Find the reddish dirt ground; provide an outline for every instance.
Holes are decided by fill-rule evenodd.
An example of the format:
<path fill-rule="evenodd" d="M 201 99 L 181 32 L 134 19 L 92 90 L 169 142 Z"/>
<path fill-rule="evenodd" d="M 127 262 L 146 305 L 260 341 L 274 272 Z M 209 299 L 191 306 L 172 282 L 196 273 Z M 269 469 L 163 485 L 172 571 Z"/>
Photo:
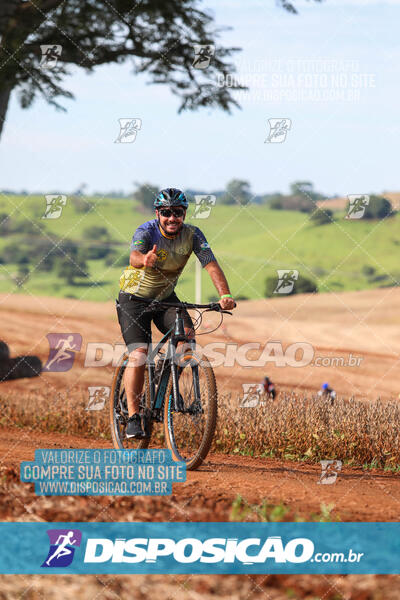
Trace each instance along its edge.
<path fill-rule="evenodd" d="M 321 510 L 321 503 L 334 506 L 331 515 L 344 521 L 398 521 L 400 511 L 400 477 L 395 474 L 344 467 L 335 485 L 318 485 L 319 466 L 294 462 L 212 454 L 198 471 L 189 473 L 185 484 L 174 484 L 173 496 L 163 498 L 48 498 L 35 496 L 32 485 L 19 483 L 19 462 L 33 459 L 35 448 L 70 448 L 110 447 L 110 442 L 74 436 L 3 427 L 0 431 L 0 460 L 4 477 L 0 492 L 0 520 L 44 521 L 139 520 L 206 521 L 229 520 L 233 499 L 240 493 L 251 505 L 264 502 L 289 506 L 288 520 L 298 515 L 308 519 Z M 235 343 L 281 341 L 284 349 L 291 343 L 305 341 L 313 345 L 316 356 L 348 357 L 349 353 L 363 358 L 359 367 L 279 367 L 269 364 L 265 367 L 217 367 L 216 372 L 220 393 L 231 392 L 240 396 L 242 383 L 260 381 L 265 372 L 270 375 L 280 390 L 315 392 L 324 380 L 330 381 L 339 394 L 364 398 L 398 398 L 398 362 L 400 349 L 399 312 L 400 290 L 387 289 L 367 292 L 297 297 L 240 303 L 233 317 L 226 317 L 225 328 L 199 338 L 202 344 L 212 341 Z M 65 597 L 94 598 L 134 597 L 141 598 L 224 598 L 263 599 L 312 598 L 357 600 L 394 599 L 400 596 L 400 582 L 397 576 L 272 576 L 258 577 L 236 576 L 197 576 L 43 577 L 1 576 L 1 597 L 54 598 L 62 584 Z M 45 363 L 49 349 L 46 334 L 52 332 L 82 334 L 82 348 L 71 371 L 63 373 L 43 373 L 39 378 L 1 383 L 0 391 L 16 396 L 14 401 L 28 404 L 30 395 L 66 394 L 86 396 L 88 385 L 109 385 L 113 367 L 84 368 L 84 359 L 88 342 L 113 343 L 122 342 L 112 303 L 94 303 L 65 299 L 10 296 L 3 294 L 0 298 L 1 337 L 11 346 L 12 355 L 37 354 Z M 208 316 L 208 324 L 217 323 L 217 316 Z"/>
<path fill-rule="evenodd" d="M 305 295 L 261 301 L 241 302 L 232 317 L 226 316 L 225 328 L 198 338 L 202 345 L 211 341 L 235 343 L 282 341 L 283 348 L 294 342 L 305 341 L 313 345 L 316 356 L 359 356 L 363 359 L 358 367 L 287 367 L 269 366 L 268 371 L 280 390 L 315 392 L 323 380 L 329 381 L 340 394 L 367 399 L 397 397 L 400 336 L 398 332 L 400 290 L 392 289 L 325 295 Z M 318 511 L 321 503 L 334 503 L 336 512 L 345 520 L 397 520 L 400 507 L 400 477 L 394 474 L 345 468 L 335 485 L 317 485 L 319 467 L 301 463 L 220 455 L 213 455 L 199 472 L 189 473 L 186 485 L 176 485 L 174 492 L 178 495 L 192 488 L 194 494 L 201 489 L 222 494 L 230 498 L 240 494 L 251 502 L 260 502 L 264 499 L 277 503 L 283 501 L 304 514 Z M 0 390 L 15 395 L 15 402 L 28 402 L 29 394 L 51 396 L 61 392 L 72 398 L 87 395 L 87 385 L 109 385 L 113 369 L 111 365 L 100 367 L 84 367 L 88 342 L 116 344 L 122 342 L 112 303 L 96 303 L 64 299 L 1 295 L 0 300 L 0 316 L 2 323 L 2 338 L 9 343 L 13 355 L 25 353 L 38 354 L 45 364 L 49 347 L 46 334 L 50 332 L 81 333 L 82 347 L 69 371 L 62 373 L 42 373 L 39 378 L 2 382 Z M 78 437 L 3 429 L 0 433 L 0 449 L 3 465 L 15 465 L 21 460 L 32 459 L 36 447 L 77 447 L 110 445 L 108 442 L 95 442 Z M 261 380 L 266 368 L 235 365 L 216 367 L 219 393 L 231 392 L 240 396 L 242 383 Z M 212 315 L 206 317 L 209 325 L 218 322 L 219 316 Z"/>
<path fill-rule="evenodd" d="M 344 466 L 334 485 L 319 485 L 320 466 L 274 459 L 261 459 L 214 454 L 209 456 L 199 470 L 187 473 L 186 483 L 175 483 L 173 487 L 174 501 L 182 506 L 181 520 L 229 520 L 230 506 L 239 493 L 250 505 L 257 505 L 266 500 L 270 505 L 284 503 L 299 516 L 306 517 L 320 512 L 321 504 L 333 504 L 332 518 L 339 518 L 344 521 L 398 521 L 400 516 L 400 479 L 399 475 L 377 470 L 367 471 Z M 3 466 L 18 474 L 20 462 L 34 460 L 35 448 L 98 448 L 111 447 L 110 443 L 69 435 L 30 432 L 25 434 L 21 430 L 0 429 L 0 459 Z M 207 506 L 200 511 L 184 508 L 196 498 L 204 498 Z"/>
<path fill-rule="evenodd" d="M 209 343 L 216 342 L 242 345 L 248 343 L 260 343 L 260 351 L 248 349 L 247 358 L 253 360 L 259 357 L 262 348 L 267 342 L 280 341 L 284 352 L 290 344 L 303 342 L 311 345 L 314 358 L 333 358 L 348 362 L 350 355 L 361 358 L 358 366 L 317 366 L 313 363 L 306 366 L 277 366 L 271 361 L 262 366 L 255 366 L 251 362 L 246 366 L 236 363 L 231 366 L 219 366 L 215 369 L 220 393 L 232 392 L 238 395 L 242 393 L 241 383 L 259 382 L 267 372 L 280 390 L 311 393 L 319 389 L 322 382 L 328 381 L 340 395 L 362 398 L 398 398 L 400 389 L 397 371 L 400 353 L 399 313 L 400 289 L 388 288 L 380 290 L 312 295 L 299 295 L 285 298 L 240 302 L 233 316 L 225 316 L 224 326 L 209 335 L 205 328 L 200 329 L 198 340 L 202 347 Z M 1 336 L 10 346 L 13 354 L 37 354 L 45 363 L 50 347 L 46 337 L 48 333 L 80 333 L 82 337 L 81 351 L 77 353 L 73 369 L 64 373 L 42 373 L 40 380 L 3 382 L 1 390 L 15 393 L 33 391 L 38 394 L 44 387 L 55 391 L 87 391 L 87 385 L 109 385 L 112 373 L 111 354 L 108 366 L 84 367 L 88 344 L 123 344 L 113 302 L 98 303 L 67 299 L 1 294 L 0 299 Z M 215 314 L 208 314 L 203 321 L 210 326 L 216 326 L 220 317 Z"/>

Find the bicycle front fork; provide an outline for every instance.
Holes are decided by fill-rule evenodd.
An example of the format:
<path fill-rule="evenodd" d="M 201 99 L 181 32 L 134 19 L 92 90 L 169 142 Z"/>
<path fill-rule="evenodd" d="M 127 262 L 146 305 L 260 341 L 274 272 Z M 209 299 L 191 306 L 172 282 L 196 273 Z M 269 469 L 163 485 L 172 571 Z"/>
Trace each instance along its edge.
<path fill-rule="evenodd" d="M 183 398 L 179 391 L 179 379 L 184 367 L 177 365 L 176 360 L 173 360 L 171 366 L 173 399 L 172 405 L 175 412 L 185 412 L 185 408 Z M 193 382 L 193 386 L 192 388 L 194 396 L 192 403 L 200 400 L 200 390 L 197 364 L 191 365 Z M 195 340 L 190 340 L 190 353 L 194 352 L 196 344 Z M 174 356 L 176 356 L 176 346 L 174 349 Z"/>

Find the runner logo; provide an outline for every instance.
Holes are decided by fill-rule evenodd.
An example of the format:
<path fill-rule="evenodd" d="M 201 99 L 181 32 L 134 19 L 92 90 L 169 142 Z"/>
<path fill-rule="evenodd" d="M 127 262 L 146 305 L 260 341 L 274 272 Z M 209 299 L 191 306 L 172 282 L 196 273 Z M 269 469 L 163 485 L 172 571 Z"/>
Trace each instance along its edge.
<path fill-rule="evenodd" d="M 364 216 L 365 210 L 369 203 L 370 199 L 369 195 L 348 195 L 349 204 L 348 207 L 348 211 L 346 217 L 348 219 L 359 219 Z"/>
<path fill-rule="evenodd" d="M 278 282 L 276 287 L 273 293 L 276 294 L 288 294 L 292 293 L 294 286 L 299 274 L 297 270 L 292 270 L 277 270 Z"/>
<path fill-rule="evenodd" d="M 243 398 L 240 405 L 240 408 L 251 408 L 255 407 L 259 405 L 263 405 L 266 403 L 260 400 L 264 390 L 263 384 L 246 383 L 242 384 L 243 392 Z"/>
<path fill-rule="evenodd" d="M 40 67 L 43 69 L 53 69 L 57 66 L 58 59 L 61 55 L 62 51 L 62 45 L 40 45 L 42 55 L 40 63 Z"/>
<path fill-rule="evenodd" d="M 316 483 L 321 484 L 334 484 L 336 481 L 338 475 L 341 470 L 342 466 L 342 461 L 338 460 L 320 460 L 321 468 L 321 473 L 319 481 Z"/>
<path fill-rule="evenodd" d="M 142 127 L 142 120 L 138 118 L 119 118 L 120 131 L 115 143 L 132 143 L 135 141 L 137 133 Z"/>
<path fill-rule="evenodd" d="M 82 343 L 82 336 L 77 333 L 73 334 L 67 333 L 61 334 L 47 334 L 47 338 L 50 346 L 49 356 L 43 370 L 54 372 L 64 372 L 71 369 L 75 358 L 75 353 L 80 351 Z"/>
<path fill-rule="evenodd" d="M 203 45 L 197 44 L 193 44 L 194 48 L 195 56 L 192 66 L 197 69 L 202 69 L 202 70 L 206 69 L 209 65 L 211 59 L 215 52 L 215 45 L 211 44 Z"/>
<path fill-rule="evenodd" d="M 47 530 L 48 537 L 49 535 L 50 546 L 47 557 L 41 566 L 46 568 L 49 567 L 67 567 L 72 563 L 74 556 L 75 548 L 80 546 L 82 537 L 81 531 L 74 529 L 70 530 L 66 529 L 51 529 L 53 530 Z"/>
<path fill-rule="evenodd" d="M 108 399 L 110 395 L 110 386 L 88 386 L 89 395 L 89 399 L 88 404 L 85 410 L 90 411 L 101 410 L 104 408 L 105 404 Z"/>
<path fill-rule="evenodd" d="M 288 132 L 291 128 L 291 119 L 287 118 L 273 118 L 268 120 L 270 130 L 268 135 L 264 142 L 265 143 L 281 143 L 285 141 Z"/>
<path fill-rule="evenodd" d="M 62 213 L 63 208 L 66 204 L 67 198 L 65 195 L 45 195 L 46 203 L 46 207 L 45 214 L 41 217 L 44 219 L 55 219 L 60 217 Z"/>
<path fill-rule="evenodd" d="M 203 219 L 208 218 L 209 214 L 210 216 L 211 209 L 216 203 L 216 195 L 195 195 L 195 211 L 192 218 L 196 218 Z"/>

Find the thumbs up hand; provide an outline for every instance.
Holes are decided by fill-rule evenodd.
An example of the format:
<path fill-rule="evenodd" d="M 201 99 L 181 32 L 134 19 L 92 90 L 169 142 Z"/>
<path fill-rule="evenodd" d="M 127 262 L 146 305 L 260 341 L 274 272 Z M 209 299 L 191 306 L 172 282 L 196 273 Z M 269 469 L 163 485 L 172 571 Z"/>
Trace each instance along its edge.
<path fill-rule="evenodd" d="M 151 250 L 144 256 L 143 263 L 145 267 L 154 267 L 156 262 L 158 258 L 156 253 L 157 251 L 157 245 L 155 244 Z"/>

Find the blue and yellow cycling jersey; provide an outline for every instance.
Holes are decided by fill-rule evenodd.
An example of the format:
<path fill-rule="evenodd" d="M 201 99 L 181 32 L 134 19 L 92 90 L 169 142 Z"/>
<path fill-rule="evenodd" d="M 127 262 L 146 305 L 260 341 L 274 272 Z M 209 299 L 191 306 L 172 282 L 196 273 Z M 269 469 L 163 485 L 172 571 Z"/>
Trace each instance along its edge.
<path fill-rule="evenodd" d="M 198 227 L 184 224 L 178 235 L 174 237 L 166 235 L 159 227 L 157 218 L 145 223 L 138 228 L 132 238 L 131 250 L 137 250 L 144 254 L 150 251 L 156 244 L 158 260 L 153 268 L 147 267 L 137 268 L 130 266 L 123 271 L 120 280 L 120 287 L 121 291 L 134 294 L 140 297 L 163 299 L 169 296 L 173 291 L 180 275 L 192 252 L 196 254 L 203 267 L 215 259 L 204 235 Z"/>

